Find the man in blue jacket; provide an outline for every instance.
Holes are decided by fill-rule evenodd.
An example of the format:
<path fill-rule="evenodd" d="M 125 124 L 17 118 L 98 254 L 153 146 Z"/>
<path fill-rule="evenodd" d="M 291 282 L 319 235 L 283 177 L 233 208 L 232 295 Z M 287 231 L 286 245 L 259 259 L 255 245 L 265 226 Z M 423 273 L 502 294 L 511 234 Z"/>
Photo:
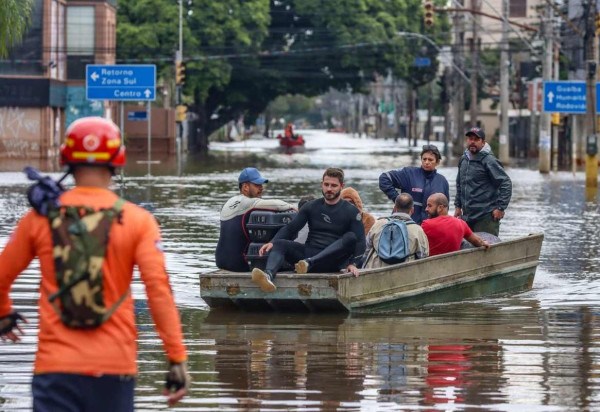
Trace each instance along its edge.
<path fill-rule="evenodd" d="M 456 183 L 455 216 L 464 219 L 473 232 L 486 232 L 498 236 L 499 232 L 500 222 L 510 201 L 512 193 L 512 184 L 511 180 L 504 170 L 501 164 L 493 155 L 489 146 L 485 141 L 485 134 L 482 129 L 475 127 L 466 132 L 467 148 L 459 161 Z"/>

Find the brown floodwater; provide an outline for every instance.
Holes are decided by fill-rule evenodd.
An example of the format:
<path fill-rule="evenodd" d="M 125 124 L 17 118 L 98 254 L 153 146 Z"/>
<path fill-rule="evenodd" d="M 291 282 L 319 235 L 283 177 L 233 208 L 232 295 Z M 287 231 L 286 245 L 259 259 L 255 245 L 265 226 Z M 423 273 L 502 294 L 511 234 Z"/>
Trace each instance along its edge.
<path fill-rule="evenodd" d="M 307 135 L 307 152 L 291 155 L 277 153 L 274 140 L 213 145 L 210 155 L 191 159 L 181 165 L 164 160 L 147 175 L 147 166 L 131 158 L 123 179 L 114 187 L 123 197 L 150 208 L 161 223 L 169 272 L 183 324 L 193 382 L 189 395 L 174 410 L 207 411 L 291 410 L 308 411 L 394 411 L 417 410 L 440 411 L 475 410 L 506 411 L 575 411 L 600 410 L 599 326 L 600 320 L 600 264 L 599 251 L 600 211 L 596 195 L 586 202 L 583 173 L 539 174 L 534 168 L 514 166 L 506 169 L 513 180 L 513 198 L 501 227 L 501 238 L 509 239 L 532 231 L 545 233 L 540 263 L 532 290 L 523 293 L 426 306 L 417 309 L 357 316 L 347 315 L 229 313 L 210 311 L 200 297 L 198 274 L 214 269 L 214 249 L 217 243 L 220 206 L 237 191 L 237 175 L 244 166 L 255 165 L 271 180 L 264 195 L 296 203 L 303 194 L 320 195 L 319 182 L 325 166 L 344 167 L 348 184 L 358 189 L 369 212 L 383 217 L 393 206 L 376 187 L 380 172 L 415 163 L 415 154 L 402 142 L 350 139 L 344 136 L 316 132 Z M 35 261 L 16 281 L 12 294 L 16 308 L 29 318 L 22 344 L 0 343 L 0 410 L 31 410 L 30 381 L 36 343 L 39 267 Z M 160 391 L 164 381 L 165 361 L 160 342 L 152 326 L 141 283 L 137 279 L 133 287 L 139 331 L 139 376 L 136 391 L 137 410 L 167 409 Z M 14 161 L 0 173 L 0 246 L 4 245 L 18 219 L 28 209 L 25 193 L 28 183 L 18 170 L 22 165 Z M 444 165 L 438 170 L 448 178 L 453 198 L 456 167 Z"/>

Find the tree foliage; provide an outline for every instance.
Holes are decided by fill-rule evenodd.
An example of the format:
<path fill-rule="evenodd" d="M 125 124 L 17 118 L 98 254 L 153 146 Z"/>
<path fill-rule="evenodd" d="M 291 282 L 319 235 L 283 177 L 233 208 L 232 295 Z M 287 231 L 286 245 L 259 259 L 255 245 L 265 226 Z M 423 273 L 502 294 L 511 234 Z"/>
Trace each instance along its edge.
<path fill-rule="evenodd" d="M 33 0 L 2 0 L 0 3 L 0 57 L 7 57 L 9 48 L 20 42 L 25 32 L 30 21 L 33 4 Z"/>
<path fill-rule="evenodd" d="M 319 95 L 331 88 L 361 92 L 376 74 L 391 73 L 416 85 L 431 81 L 435 76 L 438 49 L 422 38 L 399 35 L 398 32 L 423 33 L 436 43 L 442 36 L 435 33 L 444 31 L 444 17 L 439 15 L 435 32 L 424 32 L 421 0 L 222 0 L 193 0 L 190 6 L 186 5 L 184 56 L 187 65 L 185 93 L 193 98 L 192 111 L 197 114 L 201 131 L 206 136 L 228 121 L 243 115 L 251 119 L 264 111 L 268 104 L 279 96 L 289 94 Z M 177 3 L 171 0 L 120 0 L 118 25 L 119 58 L 125 60 L 158 57 L 168 65 L 177 44 Z M 414 70 L 413 64 L 415 56 L 430 57 L 434 65 Z"/>

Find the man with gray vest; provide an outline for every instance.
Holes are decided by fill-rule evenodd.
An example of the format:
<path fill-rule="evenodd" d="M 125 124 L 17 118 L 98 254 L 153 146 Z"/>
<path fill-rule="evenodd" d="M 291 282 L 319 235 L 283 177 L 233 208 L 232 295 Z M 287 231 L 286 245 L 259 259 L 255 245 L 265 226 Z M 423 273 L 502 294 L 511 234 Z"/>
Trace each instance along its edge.
<path fill-rule="evenodd" d="M 250 272 L 250 267 L 245 255 L 250 241 L 245 229 L 245 224 L 249 213 L 255 210 L 262 210 L 281 211 L 295 210 L 294 206 L 278 199 L 262 199 L 264 184 L 270 182 L 263 177 L 255 167 L 247 167 L 242 170 L 238 178 L 239 194 L 229 199 L 222 208 L 220 215 L 220 234 L 215 253 L 216 264 L 218 268 L 236 272 Z"/>
<path fill-rule="evenodd" d="M 454 216 L 462 218 L 474 232 L 485 232 L 498 236 L 499 232 L 500 222 L 510 201 L 512 193 L 512 184 L 511 180 L 504 170 L 501 164 L 493 155 L 490 148 L 486 143 L 484 130 L 474 126 L 466 134 L 467 148 L 459 161 L 456 182 L 455 211 Z"/>
<path fill-rule="evenodd" d="M 368 232 L 366 242 L 366 259 L 363 268 L 370 269 L 383 267 L 388 265 L 380 259 L 377 253 L 382 232 L 385 225 L 392 219 L 396 219 L 403 221 L 407 224 L 407 228 L 409 247 L 409 254 L 405 261 L 424 258 L 429 256 L 429 242 L 422 228 L 411 219 L 411 216 L 414 212 L 414 202 L 412 197 L 408 192 L 404 192 L 396 197 L 392 215 L 386 218 L 380 218 Z"/>

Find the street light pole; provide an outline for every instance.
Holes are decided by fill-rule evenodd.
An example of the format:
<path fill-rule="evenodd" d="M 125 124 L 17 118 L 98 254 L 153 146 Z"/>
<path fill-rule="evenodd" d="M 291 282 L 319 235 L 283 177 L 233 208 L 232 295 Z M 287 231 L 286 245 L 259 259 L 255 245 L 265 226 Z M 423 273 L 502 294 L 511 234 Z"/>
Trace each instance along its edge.
<path fill-rule="evenodd" d="M 542 111 L 540 118 L 539 156 L 539 173 L 549 173 L 551 160 L 551 141 L 550 137 L 551 131 L 551 120 L 550 113 Z M 553 75 L 552 65 L 553 65 L 552 53 L 553 49 L 553 29 L 552 24 L 553 14 L 553 10 L 549 4 L 546 7 L 546 12 L 544 22 L 544 34 L 545 42 L 543 68 L 543 80 L 548 81 L 552 79 Z"/>
<path fill-rule="evenodd" d="M 179 67 L 183 59 L 183 36 L 182 32 L 183 8 L 183 0 L 179 0 L 179 43 L 178 50 L 176 54 L 176 67 Z M 178 165 L 180 164 L 182 151 L 183 127 L 183 122 L 179 121 L 177 122 L 176 139 L 176 147 L 177 161 Z M 182 84 L 176 84 L 176 107 L 179 107 L 182 103 Z"/>
<path fill-rule="evenodd" d="M 502 39 L 501 43 L 500 70 L 500 96 L 501 118 L 501 124 L 499 136 L 499 160 L 506 165 L 510 161 L 509 152 L 509 120 L 508 116 L 509 96 L 509 71 L 508 40 L 508 0 L 503 0 L 502 5 L 502 14 L 503 18 L 502 25 Z"/>

